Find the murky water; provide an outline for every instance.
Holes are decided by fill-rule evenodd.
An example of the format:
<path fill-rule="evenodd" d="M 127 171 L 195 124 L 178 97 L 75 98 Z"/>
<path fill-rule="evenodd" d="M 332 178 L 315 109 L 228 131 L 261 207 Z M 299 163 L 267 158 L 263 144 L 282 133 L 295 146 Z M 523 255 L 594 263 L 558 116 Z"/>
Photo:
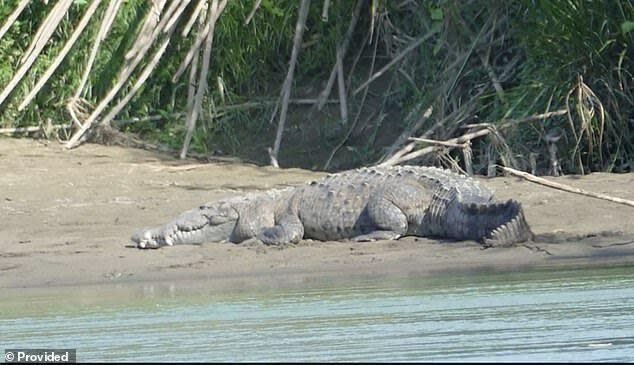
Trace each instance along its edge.
<path fill-rule="evenodd" d="M 303 284 L 286 288 L 232 291 L 214 289 L 209 283 L 169 284 L 161 283 L 30 291 L 5 290 L 0 292 L 0 348 L 77 348 L 78 359 L 85 361 L 204 361 L 543 361 L 634 361 L 634 268 L 611 268 L 595 270 L 548 271 L 505 274 L 483 274 L 455 277 Z"/>

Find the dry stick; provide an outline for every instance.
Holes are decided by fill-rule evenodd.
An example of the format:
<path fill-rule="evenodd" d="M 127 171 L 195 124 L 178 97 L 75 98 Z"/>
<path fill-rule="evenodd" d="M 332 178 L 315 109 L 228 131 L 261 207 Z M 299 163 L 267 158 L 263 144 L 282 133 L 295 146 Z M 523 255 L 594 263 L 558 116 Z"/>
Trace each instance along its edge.
<path fill-rule="evenodd" d="M 390 160 L 378 165 L 383 166 L 395 165 L 424 155 L 434 151 L 439 147 L 431 146 L 412 152 L 397 159 L 394 161 Z M 478 131 L 466 134 L 462 136 L 444 141 L 445 143 L 450 144 L 463 144 L 470 140 L 487 135 L 492 131 L 489 129 L 483 129 Z"/>
<path fill-rule="evenodd" d="M 34 126 L 30 127 L 26 127 L 6 128 L 0 128 L 0 134 L 9 134 L 20 133 L 37 132 L 43 130 L 43 126 Z M 57 130 L 62 129 L 69 128 L 73 125 L 69 124 L 65 124 L 63 125 L 55 125 L 51 126 L 52 130 Z"/>
<path fill-rule="evenodd" d="M 330 0 L 324 0 L 324 2 L 321 15 L 322 21 L 326 22 L 328 21 L 330 2 Z"/>
<path fill-rule="evenodd" d="M 32 42 L 30 47 L 33 47 L 28 57 L 24 61 L 24 62 L 16 72 L 10 82 L 0 94 L 0 105 L 4 102 L 17 85 L 26 74 L 41 52 L 46 45 L 46 41 L 43 42 L 38 39 L 44 37 L 48 40 L 52 34 L 52 32 L 46 35 L 38 34 Z M 59 24 L 65 12 L 72 3 L 72 0 L 65 0 L 58 3 L 47 17 L 44 23 L 49 23 L 54 29 Z M 42 27 L 44 28 L 48 29 L 48 27 Z"/>
<path fill-rule="evenodd" d="M 340 109 L 341 117 L 343 124 L 347 124 L 348 120 L 348 109 L 346 93 L 345 84 L 345 80 L 343 67 L 342 54 L 341 49 L 338 49 L 336 57 L 337 59 L 336 63 L 337 67 L 338 79 L 338 89 L 340 105 Z"/>
<path fill-rule="evenodd" d="M 21 111 L 29 104 L 53 74 L 62 62 L 81 34 L 97 9 L 101 2 L 101 0 L 94 0 L 87 10 L 69 39 L 63 48 L 53 62 L 48 68 L 40 79 L 31 91 L 25 98 L 19 106 L 17 110 Z"/>
<path fill-rule="evenodd" d="M 165 17 L 154 27 L 154 31 L 150 38 L 148 39 L 141 35 L 132 47 L 139 50 L 136 54 L 136 57 L 129 62 L 120 72 L 117 81 L 105 96 L 95 108 L 79 130 L 75 133 L 67 143 L 66 148 L 70 149 L 78 146 L 83 140 L 85 134 L 98 119 L 100 115 L 107 107 L 130 77 L 136 67 L 141 61 L 169 19 Z M 146 22 L 153 22 L 154 18 L 149 13 Z M 144 42 L 141 47 L 137 42 Z"/>
<path fill-rule="evenodd" d="M 170 38 L 173 32 L 174 28 L 171 28 L 171 30 L 168 34 L 167 38 L 156 52 L 154 56 L 141 73 L 130 91 L 118 102 L 116 106 L 112 108 L 110 112 L 101 120 L 101 124 L 105 125 L 109 125 L 111 120 L 128 104 L 133 97 L 140 89 L 151 74 L 160 60 L 170 42 Z"/>
<path fill-rule="evenodd" d="M 267 107 L 271 105 L 278 104 L 277 100 L 273 101 L 267 101 L 247 102 L 239 104 L 217 106 L 214 108 L 217 113 L 216 115 L 238 110 L 246 110 L 256 108 Z M 147 121 L 151 121 L 162 120 L 168 118 L 180 118 L 187 115 L 187 113 L 173 113 L 166 116 L 164 115 L 156 115 L 144 117 L 138 117 L 127 119 L 123 119 L 113 120 L 113 122 L 124 124 Z M 290 99 L 288 104 L 305 105 L 312 105 L 317 103 L 317 99 Z M 327 103 L 338 103 L 338 100 L 328 100 Z"/>
<path fill-rule="evenodd" d="M 373 75 L 365 82 L 354 90 L 353 95 L 355 95 L 360 91 L 368 86 L 372 82 L 381 76 L 388 70 L 392 67 L 412 51 L 418 47 L 424 42 L 433 36 L 438 31 L 432 30 L 425 35 L 413 41 L 407 48 L 402 51 L 380 70 Z"/>
<path fill-rule="evenodd" d="M 206 28 L 210 29 L 203 55 L 203 61 L 201 69 L 199 83 L 193 107 L 189 112 L 187 118 L 187 130 L 184 143 L 180 154 L 180 158 L 183 159 L 186 157 L 200 109 L 202 104 L 202 99 L 207 87 L 207 80 L 215 27 L 217 20 L 227 4 L 227 0 L 222 0 L 220 4 L 218 4 L 218 0 L 213 0 L 208 15 L 208 23 Z"/>
<path fill-rule="evenodd" d="M 187 6 L 189 1 L 184 1 L 180 3 L 180 7 L 172 14 L 171 19 L 167 24 L 165 29 L 167 33 L 166 39 L 156 52 L 154 56 L 145 67 L 131 89 L 101 121 L 101 124 L 110 125 L 110 121 L 126 106 L 147 80 L 157 65 L 167 48 L 175 29 L 175 25 L 184 10 Z"/>
<path fill-rule="evenodd" d="M 153 4 L 152 8 L 150 9 L 133 45 L 125 54 L 124 59 L 128 62 L 136 57 L 140 53 L 142 52 L 146 44 L 153 43 L 152 39 L 156 32 L 156 28 L 161 18 L 161 14 L 166 3 L 166 0 L 152 0 L 148 2 Z M 175 8 L 177 2 L 172 2 L 163 15 L 166 19 Z"/>
<path fill-rule="evenodd" d="M 568 113 L 568 109 L 561 109 L 552 112 L 548 112 L 540 114 L 532 115 L 524 118 L 518 119 L 513 119 L 503 120 L 503 123 L 496 127 L 500 130 L 504 129 L 520 124 L 528 122 L 546 119 L 551 117 L 556 116 L 564 115 Z M 488 127 L 492 125 L 489 123 L 480 123 L 476 124 L 469 124 L 461 126 L 461 128 L 465 128 Z"/>
<path fill-rule="evenodd" d="M 350 126 L 345 136 L 333 150 L 327 162 L 324 166 L 324 170 L 328 168 L 330 161 L 334 156 L 334 155 L 346 142 L 352 134 L 359 120 L 364 107 L 365 103 L 368 93 L 368 89 L 366 88 L 361 99 L 356 115 L 354 120 Z M 369 75 L 373 75 L 376 60 L 376 56 L 378 47 L 378 41 L 375 41 L 374 44 L 372 58 L 369 71 Z M 377 125 L 379 125 L 382 121 L 385 116 L 382 112 L 382 108 L 378 118 Z M 391 80 L 390 83 L 388 89 L 391 88 Z M 368 120 L 375 115 L 373 113 L 372 116 L 368 118 Z"/>
<path fill-rule="evenodd" d="M 262 0 L 256 0 L 252 9 L 245 21 L 244 24 L 244 25 L 248 25 L 252 19 L 255 13 L 258 9 L 260 7 Z"/>
<path fill-rule="evenodd" d="M 340 105 L 340 109 L 342 121 L 343 124 L 346 125 L 348 121 L 348 117 L 347 100 L 345 86 L 345 79 L 343 69 L 342 57 L 341 48 L 338 48 L 336 56 L 336 61 L 338 78 L 338 86 Z M 331 152 L 329 157 L 324 166 L 324 169 L 327 169 L 332 159 L 336 153 L 343 145 L 347 139 L 347 138 L 341 141 Z"/>
<path fill-rule="evenodd" d="M 378 165 L 383 166 L 395 165 L 421 156 L 433 152 L 436 147 L 429 147 L 406 154 L 402 154 L 399 156 L 395 155 L 388 160 Z M 550 112 L 531 116 L 521 119 L 509 121 L 499 126 L 498 129 L 503 129 L 522 123 L 545 119 L 552 116 L 565 114 L 566 110 L 557 110 L 559 111 Z M 444 141 L 445 143 L 462 144 L 479 137 L 487 135 L 492 132 L 491 124 L 484 124 L 490 128 L 488 128 L 469 133 L 462 136 Z"/>
<path fill-rule="evenodd" d="M 410 143 L 400 150 L 395 153 L 390 157 L 379 164 L 379 166 L 387 166 L 396 164 L 395 160 L 396 161 L 405 155 L 413 150 L 416 144 L 414 143 Z M 431 105 L 423 114 L 417 123 L 421 125 L 431 116 L 433 109 Z M 403 134 L 398 138 L 401 139 L 407 135 Z"/>
<path fill-rule="evenodd" d="M 173 32 L 172 28 L 173 28 L 178 20 L 179 20 L 180 16 L 187 6 L 191 0 L 181 0 L 180 3 L 180 7 L 177 8 L 172 15 L 167 15 L 171 18 L 167 23 L 164 29 L 163 28 L 163 33 L 168 34 L 166 33 L 172 34 Z M 178 4 L 180 2 L 174 2 Z"/>
<path fill-rule="evenodd" d="M 10 14 L 5 23 L 0 29 L 0 38 L 1 40 L 4 35 L 17 19 L 22 12 L 28 4 L 30 0 L 22 0 L 18 5 L 14 11 Z"/>
<path fill-rule="evenodd" d="M 503 170 L 513 175 L 521 177 L 531 182 L 561 190 L 568 192 L 605 200 L 634 207 L 634 201 L 613 197 L 600 193 L 589 192 L 582 189 L 551 181 L 533 175 L 525 172 L 519 171 L 508 167 L 498 166 Z"/>
<path fill-rule="evenodd" d="M 447 147 L 458 148 L 465 148 L 467 145 L 467 143 L 455 143 L 447 141 L 440 141 L 429 139 L 423 138 L 409 137 L 408 140 L 427 143 L 434 144 Z"/>
<path fill-rule="evenodd" d="M 24 53 L 19 64 L 24 64 L 27 60 L 33 56 L 35 50 L 43 48 L 52 35 L 54 30 L 57 26 L 69 8 L 72 4 L 73 0 L 61 0 L 55 4 L 55 5 L 46 18 L 39 27 L 32 41 L 27 49 Z M 37 57 L 36 53 L 35 57 Z"/>
<path fill-rule="evenodd" d="M 377 165 L 382 166 L 387 166 L 396 164 L 401 157 L 411 152 L 417 144 L 413 141 L 388 158 L 383 157 L 381 162 Z M 531 116 L 520 120 L 512 120 L 505 123 L 498 128 L 501 129 L 508 127 L 516 123 L 520 123 L 547 118 L 548 117 L 557 115 L 566 114 L 566 110 L 558 110 L 558 111 Z M 438 128 L 444 125 L 445 121 L 451 119 L 457 111 L 455 111 L 439 121 L 425 132 L 422 137 L 426 137 L 430 135 Z M 505 79 L 510 69 L 518 61 L 511 61 L 508 68 L 500 77 L 501 81 Z M 484 123 L 480 124 L 473 124 L 462 127 L 468 128 L 477 127 L 489 127 L 492 125 L 488 123 Z M 470 100 L 474 100 L 484 93 L 485 89 L 481 88 Z M 425 121 L 422 119 L 421 124 Z"/>
<path fill-rule="evenodd" d="M 199 1 L 191 17 L 186 24 L 183 29 L 181 33 L 182 38 L 183 37 L 187 37 L 189 34 L 196 20 L 201 20 L 199 21 L 203 22 L 201 14 L 203 13 L 202 11 L 207 3 L 207 0 L 199 0 Z"/>
<path fill-rule="evenodd" d="M 187 116 L 194 106 L 195 97 L 196 93 L 196 76 L 198 73 L 198 65 L 200 57 L 200 52 L 196 52 L 196 54 L 192 64 L 191 63 L 190 72 L 188 86 L 188 91 L 186 109 L 188 111 Z M 204 22 L 202 20 L 198 22 L 198 32 L 204 27 Z"/>
<path fill-rule="evenodd" d="M 302 0 L 300 6 L 298 13 L 298 17 L 295 30 L 294 42 L 289 67 L 286 78 L 283 85 L 281 97 L 282 101 L 281 108 L 276 137 L 272 151 L 269 150 L 271 165 L 279 169 L 277 158 L 279 151 L 287 113 L 293 77 L 297 59 L 301 45 L 304 30 L 310 4 L 310 0 Z"/>
<path fill-rule="evenodd" d="M 176 72 L 172 78 L 172 83 L 176 83 L 185 71 L 191 62 L 195 54 L 199 49 L 202 45 L 205 40 L 207 40 L 210 33 L 212 24 L 208 21 L 205 26 L 202 32 L 198 33 L 194 42 L 192 46 L 179 66 Z"/>
<path fill-rule="evenodd" d="M 431 106 L 425 110 L 411 127 L 404 130 L 394 143 L 390 146 L 388 150 L 384 155 L 382 159 L 384 161 L 388 156 L 392 156 L 396 149 L 398 148 L 408 140 L 408 138 L 418 131 L 429 117 L 430 117 L 433 111 L 433 106 Z M 421 110 L 421 103 L 415 107 L 413 111 L 417 113 Z M 411 120 L 412 115 L 408 115 L 404 120 Z M 404 154 L 410 151 L 402 152 L 399 156 Z"/>
<path fill-rule="evenodd" d="M 505 93 L 497 76 L 488 61 L 483 55 L 479 54 L 482 64 L 486 70 L 499 99 L 503 102 L 507 101 L 506 100 Z"/>
<path fill-rule="evenodd" d="M 342 59 L 344 59 L 346 54 L 357 23 L 360 15 L 362 5 L 364 2 L 364 0 L 358 0 L 353 13 L 350 23 L 340 47 L 342 55 Z M 335 76 L 337 75 L 337 65 L 335 64 L 331 72 L 326 86 L 319 96 L 319 102 L 317 106 L 317 110 L 322 110 L 326 100 L 329 96 L 335 80 Z"/>
<path fill-rule="evenodd" d="M 111 0 L 104 14 L 102 23 L 93 44 L 89 58 L 87 62 L 79 85 L 72 99 L 77 99 L 80 97 L 89 77 L 101 44 L 106 37 L 111 28 L 121 4 L 123 0 Z"/>

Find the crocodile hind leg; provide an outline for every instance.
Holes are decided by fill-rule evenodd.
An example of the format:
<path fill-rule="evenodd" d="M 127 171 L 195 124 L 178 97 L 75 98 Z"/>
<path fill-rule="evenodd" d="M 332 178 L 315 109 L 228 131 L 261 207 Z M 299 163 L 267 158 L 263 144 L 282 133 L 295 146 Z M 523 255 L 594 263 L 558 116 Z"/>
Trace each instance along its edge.
<path fill-rule="evenodd" d="M 375 197 L 371 197 L 366 208 L 370 232 L 351 238 L 355 242 L 366 242 L 380 240 L 394 240 L 399 238 L 406 234 L 408 229 L 408 224 L 407 217 L 403 211 L 396 205 L 392 201 L 382 197 L 378 193 Z"/>
<path fill-rule="evenodd" d="M 297 214 L 288 213 L 284 215 L 277 221 L 275 226 L 269 228 L 263 229 L 261 233 L 257 236 L 263 243 L 270 245 L 280 245 L 290 243 L 297 243 L 304 237 L 304 227 Z"/>

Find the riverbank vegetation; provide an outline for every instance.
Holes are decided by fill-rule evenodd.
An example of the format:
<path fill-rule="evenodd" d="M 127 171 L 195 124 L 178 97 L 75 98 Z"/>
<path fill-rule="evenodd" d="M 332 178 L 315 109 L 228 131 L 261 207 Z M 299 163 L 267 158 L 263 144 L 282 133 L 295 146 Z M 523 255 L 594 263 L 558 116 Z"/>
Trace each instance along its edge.
<path fill-rule="evenodd" d="M 26 134 L 32 126 L 72 148 L 91 138 L 107 142 L 120 141 L 164 148 L 185 155 L 229 154 L 261 163 L 334 170 L 378 163 L 418 163 L 444 165 L 468 172 L 495 175 L 497 164 L 544 175 L 598 171 L 623 172 L 634 170 L 634 5 L 629 1 L 528 1 L 304 0 L 300 1 L 152 0 L 70 0 L 44 1 L 0 0 L 0 131 Z"/>

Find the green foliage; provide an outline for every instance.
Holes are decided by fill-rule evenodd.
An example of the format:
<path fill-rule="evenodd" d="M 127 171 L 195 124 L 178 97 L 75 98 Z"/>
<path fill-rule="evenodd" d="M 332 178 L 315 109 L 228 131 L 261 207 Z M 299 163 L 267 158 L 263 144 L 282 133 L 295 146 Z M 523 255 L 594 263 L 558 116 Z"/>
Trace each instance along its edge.
<path fill-rule="evenodd" d="M 630 0 L 598 1 L 578 0 L 468 1 L 449 0 L 415 1 L 371 0 L 364 5 L 345 61 L 350 119 L 359 121 L 336 157 L 336 169 L 375 162 L 402 131 L 412 125 L 416 118 L 404 118 L 412 109 L 433 106 L 434 113 L 418 134 L 434 128 L 429 137 L 442 140 L 464 133 L 463 124 L 484 122 L 498 124 L 509 118 L 519 118 L 564 108 L 571 110 L 570 117 L 560 116 L 503 130 L 504 140 L 489 139 L 474 141 L 475 168 L 482 173 L 486 168 L 485 154 L 492 151 L 527 170 L 531 154 L 537 157 L 538 172 L 547 172 L 550 161 L 545 136 L 557 132 L 563 136 L 558 143 L 560 161 L 566 172 L 609 171 L 631 171 L 634 167 L 634 99 L 633 74 L 634 6 Z M 192 144 L 193 150 L 208 153 L 218 150 L 265 162 L 264 148 L 272 144 L 275 125 L 268 123 L 288 67 L 299 2 L 294 0 L 263 0 L 249 25 L 243 24 L 253 5 L 253 1 L 230 1 L 216 27 L 208 82 L 209 88 Z M 19 113 L 16 108 L 63 46 L 90 2 L 77 0 L 30 71 L 0 109 L 0 127 L 36 125 L 49 117 L 55 124 L 69 121 L 65 103 L 75 92 L 107 4 L 105 1 L 57 72 L 27 109 Z M 180 36 L 181 23 L 165 55 L 147 83 L 118 118 L 163 115 L 162 120 L 123 124 L 121 128 L 179 149 L 185 132 L 182 114 L 187 105 L 188 71 L 175 84 L 171 80 L 192 43 L 197 27 L 187 39 Z M 323 2 L 312 1 L 291 95 L 298 98 L 315 98 L 322 89 L 335 61 L 336 49 L 348 27 L 355 1 L 333 0 L 327 23 L 321 19 Z M 352 125 L 340 122 L 338 106 L 327 107 L 321 113 L 303 106 L 292 106 L 281 157 L 291 164 L 309 167 L 321 166 L 333 147 L 339 144 Z M 96 60 L 84 98 L 93 106 L 106 94 L 117 77 L 150 5 L 144 0 L 125 1 Z M 0 42 L 0 88 L 9 83 L 34 35 L 55 2 L 32 1 Z M 350 92 L 406 48 L 413 40 L 428 33 L 433 36 L 369 86 L 367 98 Z M 264 98 L 264 106 L 219 112 L 222 107 Z M 0 0 L 0 19 L 6 19 L 19 0 Z M 134 75 L 119 95 L 125 93 L 136 79 Z M 330 98 L 337 98 L 336 84 Z M 186 11 L 192 13 L 195 2 Z"/>

